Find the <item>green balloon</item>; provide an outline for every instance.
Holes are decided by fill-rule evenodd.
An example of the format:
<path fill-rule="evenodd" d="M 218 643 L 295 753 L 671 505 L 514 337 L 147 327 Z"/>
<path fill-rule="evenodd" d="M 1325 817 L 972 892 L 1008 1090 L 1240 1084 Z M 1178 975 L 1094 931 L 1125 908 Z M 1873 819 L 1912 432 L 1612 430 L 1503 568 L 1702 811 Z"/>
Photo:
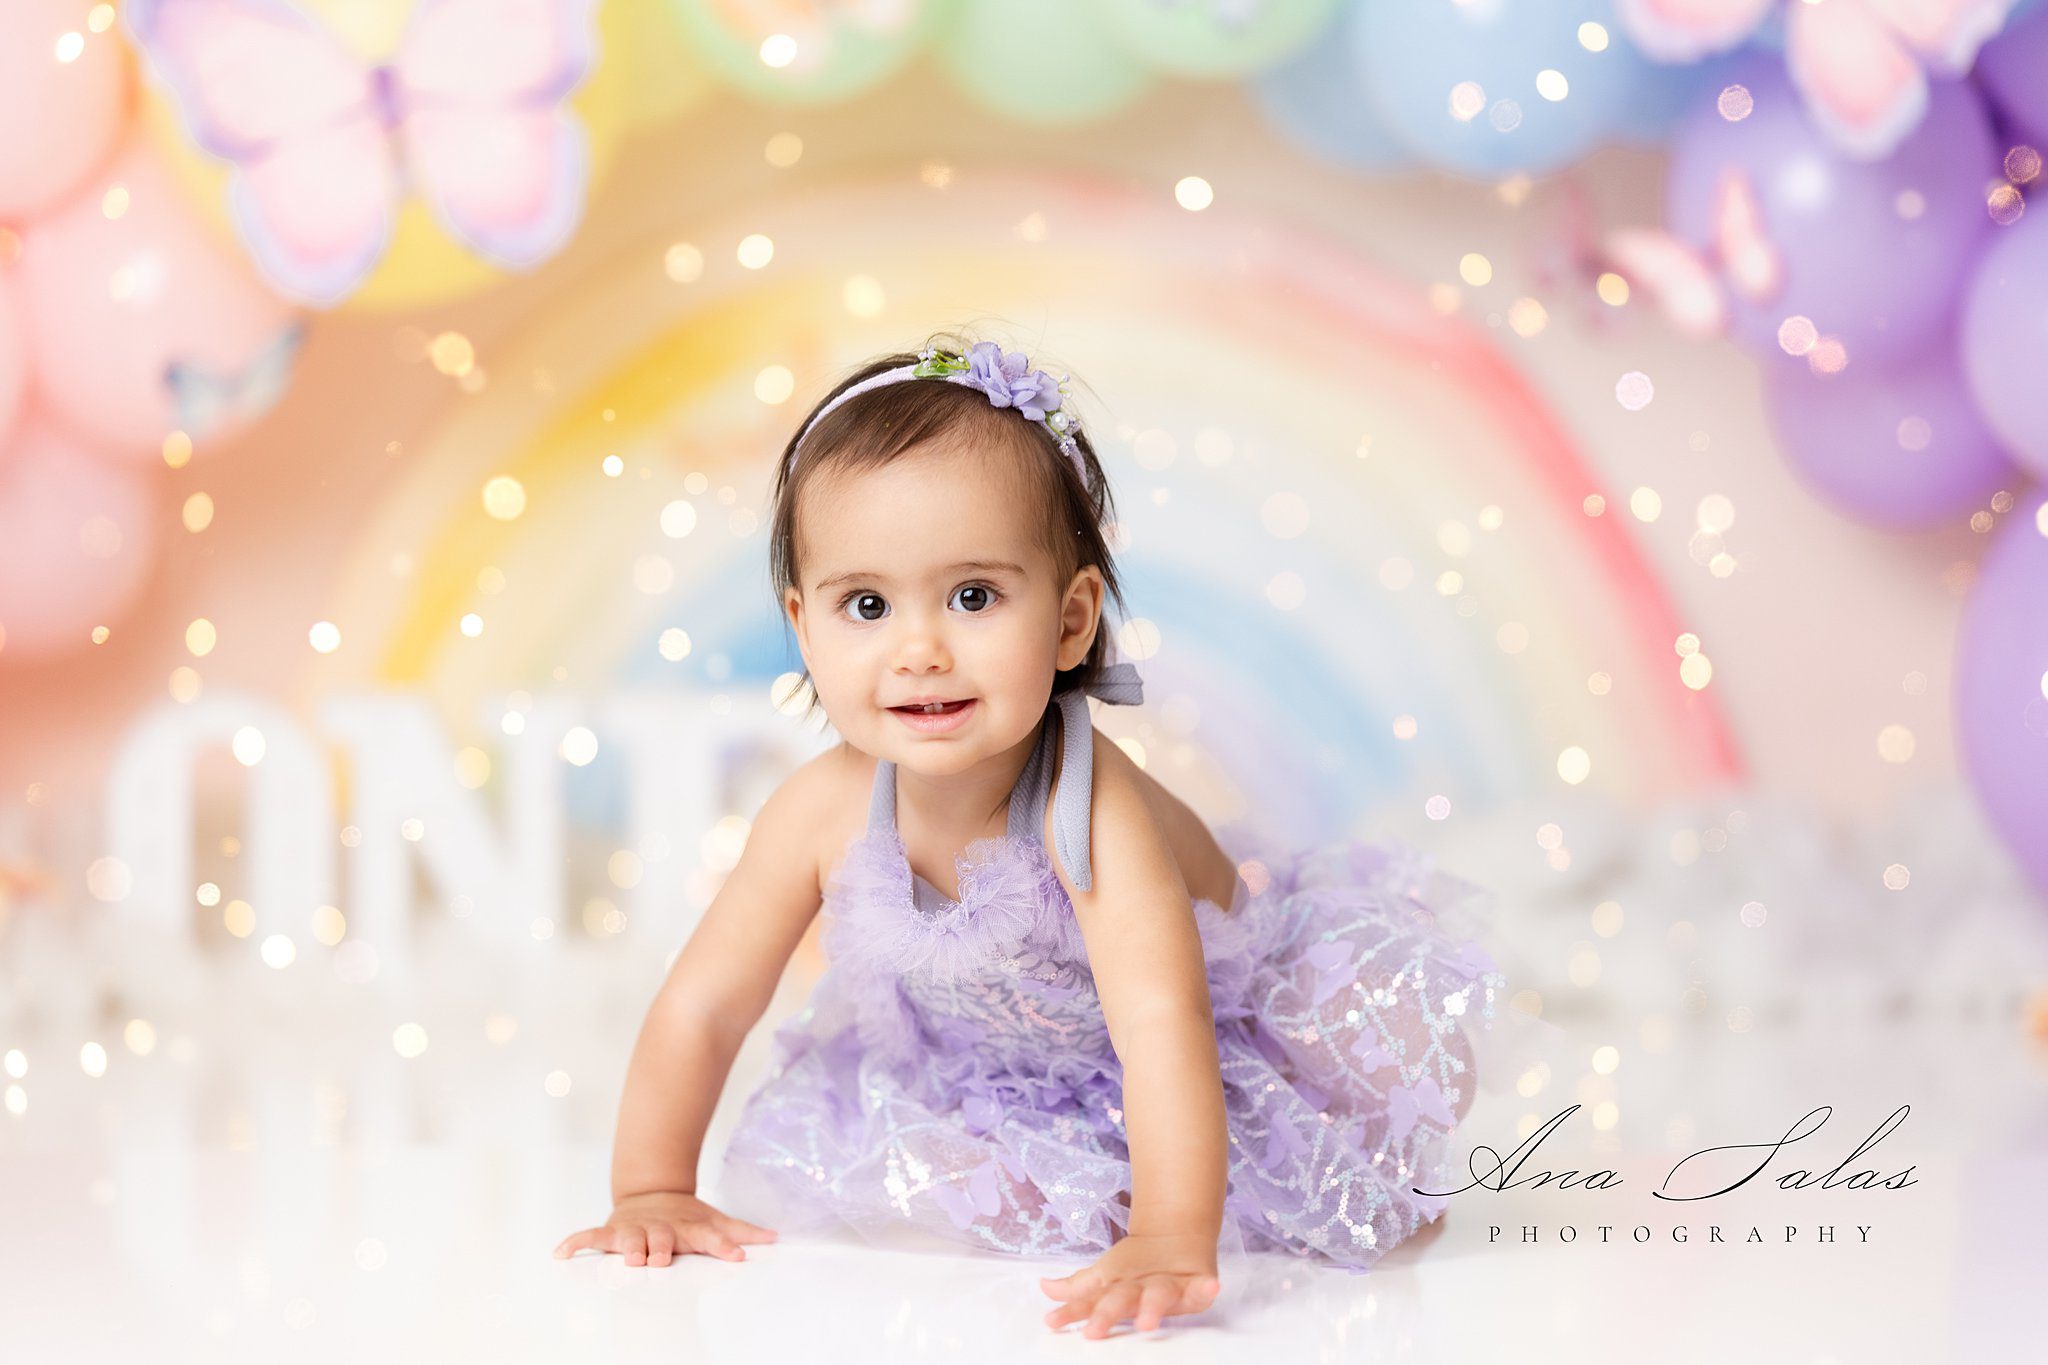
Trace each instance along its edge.
<path fill-rule="evenodd" d="M 1195 79 L 1230 79 L 1269 69 L 1297 53 L 1324 31 L 1339 0 L 1100 0 L 1101 24 L 1144 63 L 1164 72 Z"/>
<path fill-rule="evenodd" d="M 815 33 L 795 32 L 786 35 L 797 40 L 797 56 L 780 68 L 763 61 L 762 44 L 774 34 L 772 28 L 740 28 L 730 16 L 733 8 L 713 0 L 669 0 L 692 54 L 725 83 L 766 101 L 809 106 L 841 100 L 886 80 L 908 62 L 929 38 L 944 8 L 924 0 L 907 0 L 908 16 L 899 24 L 887 29 L 870 27 L 836 13 L 823 21 L 823 53 L 805 50 L 806 42 L 815 47 L 820 40 Z M 813 7 L 813 12 L 831 12 L 831 7 Z"/>
<path fill-rule="evenodd" d="M 933 56 L 951 81 L 967 96 L 990 110 L 1022 121 L 1048 125 L 1073 124 L 1096 119 L 1133 103 L 1154 82 L 1151 72 L 1119 44 L 1101 33 L 1099 0 L 1034 0 L 1027 6 L 1008 0 L 953 0 L 947 25 L 933 40 Z"/>

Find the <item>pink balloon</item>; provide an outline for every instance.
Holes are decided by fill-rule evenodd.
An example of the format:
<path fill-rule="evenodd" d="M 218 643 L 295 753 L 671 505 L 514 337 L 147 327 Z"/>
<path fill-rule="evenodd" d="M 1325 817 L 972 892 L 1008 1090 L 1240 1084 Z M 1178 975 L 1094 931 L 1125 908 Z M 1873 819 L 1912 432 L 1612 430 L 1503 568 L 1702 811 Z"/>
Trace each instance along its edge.
<path fill-rule="evenodd" d="M 158 510 L 155 481 L 142 469 L 98 458 L 31 408 L 11 435 L 0 439 L 0 633 L 0 664 L 54 656 L 90 646 L 93 626 L 114 625 L 145 583 L 156 551 Z"/>
<path fill-rule="evenodd" d="M 27 359 L 18 294 L 8 276 L 0 273 L 0 441 L 4 441 L 19 412 L 27 377 Z"/>
<path fill-rule="evenodd" d="M 28 220 L 61 203 L 106 159 L 127 116 L 126 69 L 121 37 L 114 31 L 95 33 L 88 27 L 89 0 L 5 0 L 0 5 L 0 127 L 11 131 L 0 139 L 0 219 Z"/>
<path fill-rule="evenodd" d="M 19 278 L 33 349 L 35 391 L 63 423 L 114 451 L 153 460 L 168 432 L 181 429 L 197 443 L 227 435 L 261 413 L 282 389 L 298 329 L 292 311 L 263 287 L 239 251 L 210 232 L 152 149 L 138 136 L 130 140 L 78 198 L 23 231 Z M 104 196 L 117 184 L 123 192 L 116 217 L 107 216 Z"/>

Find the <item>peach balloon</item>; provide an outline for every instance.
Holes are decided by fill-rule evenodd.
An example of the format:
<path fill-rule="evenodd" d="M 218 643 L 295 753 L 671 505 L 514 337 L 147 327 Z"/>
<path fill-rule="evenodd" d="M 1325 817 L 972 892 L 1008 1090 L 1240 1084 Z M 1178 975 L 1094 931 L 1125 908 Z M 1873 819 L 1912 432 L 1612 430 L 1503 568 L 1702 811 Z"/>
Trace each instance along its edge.
<path fill-rule="evenodd" d="M 18 414 L 26 382 L 27 355 L 18 294 L 9 273 L 0 270 L 0 442 L 4 442 Z"/>
<path fill-rule="evenodd" d="M 122 37 L 111 29 L 95 33 L 87 20 L 93 7 L 88 0 L 5 0 L 0 5 L 0 127 L 10 131 L 0 139 L 0 220 L 30 220 L 69 198 L 105 159 L 127 118 L 128 60 Z"/>
<path fill-rule="evenodd" d="M 34 390 L 59 420 L 107 449 L 139 458 L 155 459 L 167 434 L 182 429 L 199 446 L 230 433 L 262 411 L 281 389 L 296 328 L 293 310 L 265 289 L 246 260 L 207 229 L 147 140 L 136 133 L 69 205 L 24 229 L 18 277 L 31 347 Z"/>
<path fill-rule="evenodd" d="M 114 625 L 137 596 L 149 574 L 158 540 L 156 481 L 148 471 L 96 456 L 31 406 L 9 436 L 0 437 L 0 633 L 0 666 L 54 656 L 90 646 L 93 626 Z"/>

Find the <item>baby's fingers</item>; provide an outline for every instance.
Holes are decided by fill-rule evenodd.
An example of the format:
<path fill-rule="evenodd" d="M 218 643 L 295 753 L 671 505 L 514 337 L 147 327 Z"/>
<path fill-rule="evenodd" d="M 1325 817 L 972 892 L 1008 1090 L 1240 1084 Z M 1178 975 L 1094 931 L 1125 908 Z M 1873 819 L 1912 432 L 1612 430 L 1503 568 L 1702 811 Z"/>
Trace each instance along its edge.
<path fill-rule="evenodd" d="M 1169 1278 L 1147 1276 L 1137 1308 L 1134 1326 L 1138 1332 L 1148 1332 L 1158 1329 L 1163 1317 L 1175 1311 L 1183 1297 L 1182 1285 Z"/>
<path fill-rule="evenodd" d="M 648 1228 L 648 1265 L 663 1266 L 671 1264 L 677 1243 L 676 1233 L 672 1227 L 664 1223 L 655 1223 Z"/>
<path fill-rule="evenodd" d="M 577 1250 L 595 1246 L 601 1250 L 609 1243 L 612 1230 L 607 1226 L 586 1229 L 573 1234 L 558 1244 L 553 1253 L 556 1258 L 566 1258 L 574 1255 Z"/>
<path fill-rule="evenodd" d="M 718 1221 L 717 1226 L 733 1241 L 751 1244 L 775 1242 L 778 1232 L 726 1215 Z"/>
<path fill-rule="evenodd" d="M 1043 1318 L 1047 1326 L 1056 1330 L 1086 1318 L 1094 1307 L 1096 1299 L 1095 1294 L 1087 1294 L 1049 1310 Z"/>
<path fill-rule="evenodd" d="M 688 1240 L 694 1249 L 730 1261 L 745 1260 L 745 1253 L 732 1239 L 709 1223 L 693 1223 L 686 1226 Z"/>
<path fill-rule="evenodd" d="M 1093 1297 L 1103 1286 L 1105 1277 L 1096 1267 L 1091 1265 L 1068 1276 L 1059 1278 L 1042 1277 L 1040 1283 L 1043 1292 L 1056 1300 L 1071 1301 L 1080 1296 Z"/>
<path fill-rule="evenodd" d="M 1099 1298 L 1083 1332 L 1084 1337 L 1095 1339 L 1107 1337 L 1118 1323 L 1131 1317 L 1139 1299 L 1140 1290 L 1137 1284 L 1125 1280 L 1114 1285 Z"/>

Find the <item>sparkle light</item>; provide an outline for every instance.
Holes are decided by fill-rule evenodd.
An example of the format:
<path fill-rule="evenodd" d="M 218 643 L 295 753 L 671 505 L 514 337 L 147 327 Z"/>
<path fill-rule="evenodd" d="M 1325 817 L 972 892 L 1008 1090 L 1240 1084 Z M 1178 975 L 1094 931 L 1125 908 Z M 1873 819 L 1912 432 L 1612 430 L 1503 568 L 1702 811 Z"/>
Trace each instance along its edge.
<path fill-rule="evenodd" d="M 623 474 L 624 463 L 621 457 L 616 454 L 606 455 L 601 462 L 601 470 L 608 478 L 618 478 Z"/>
<path fill-rule="evenodd" d="M 1475 83 L 1467 81 L 1454 85 L 1449 93 L 1449 111 L 1452 117 L 1461 122 L 1469 122 L 1485 108 L 1486 96 L 1482 87 Z"/>
<path fill-rule="evenodd" d="M 782 69 L 788 67 L 798 56 L 798 45 L 794 37 L 788 34 L 776 33 L 765 38 L 759 46 L 758 55 L 761 62 L 772 69 Z"/>
<path fill-rule="evenodd" d="M 1615 307 L 1625 306 L 1630 297 L 1630 287 L 1625 277 L 1613 272 L 1603 272 L 1598 277 L 1595 284 L 1596 293 L 1602 302 Z"/>
<path fill-rule="evenodd" d="M 764 148 L 764 158 L 770 166 L 779 169 L 786 169 L 797 164 L 803 154 L 803 139 L 793 132 L 781 132 L 770 136 Z"/>
<path fill-rule="evenodd" d="M 1709 685 L 1712 675 L 1712 667 L 1710 659 L 1703 653 L 1694 653 L 1681 660 L 1679 671 L 1680 681 L 1688 688 L 1695 691 L 1703 690 Z"/>
<path fill-rule="evenodd" d="M 687 536 L 694 530 L 698 518 L 695 506 L 690 501 L 678 499 L 665 504 L 660 514 L 660 526 L 664 535 L 671 539 L 681 539 Z"/>
<path fill-rule="evenodd" d="M 161 448 L 162 457 L 166 465 L 173 469 L 184 468 L 191 459 L 193 448 L 192 442 L 188 434 L 181 430 L 173 430 L 165 436 Z"/>
<path fill-rule="evenodd" d="M 2031 182 L 2040 174 L 2042 167 L 2042 157 L 2035 148 L 2022 144 L 2010 148 L 2002 162 L 2007 179 L 2017 185 L 2023 185 Z"/>
<path fill-rule="evenodd" d="M 1609 45 L 1609 35 L 1605 27 L 1597 22 L 1588 21 L 1580 24 L 1577 31 L 1578 40 L 1582 48 L 1590 52 L 1598 53 L 1606 50 Z"/>
<path fill-rule="evenodd" d="M 571 1087 L 571 1078 L 568 1072 L 557 1069 L 548 1073 L 544 1082 L 544 1090 L 550 1097 L 561 1098 L 568 1094 Z"/>
<path fill-rule="evenodd" d="M 428 355 L 435 369 L 446 376 L 459 377 L 471 371 L 475 365 L 475 349 L 467 337 L 458 332 L 446 331 L 435 336 L 429 344 Z"/>
<path fill-rule="evenodd" d="M 148 1056 L 154 1049 L 157 1041 L 155 1028 L 146 1020 L 139 1018 L 133 1018 L 127 1023 L 123 1031 L 123 1041 L 133 1054 L 139 1056 Z"/>
<path fill-rule="evenodd" d="M 495 519 L 506 521 L 516 520 L 523 512 L 527 502 L 526 493 L 520 481 L 510 475 L 500 475 L 487 480 L 481 491 L 483 505 L 488 515 Z"/>
<path fill-rule="evenodd" d="M 560 757 L 574 766 L 586 766 L 595 759 L 599 747 L 597 737 L 587 727 L 577 726 L 565 732 L 559 746 Z"/>
<path fill-rule="evenodd" d="M 1535 83 L 1539 95 L 1547 101 L 1556 102 L 1564 100 L 1569 92 L 1569 85 L 1566 77 L 1559 71 L 1547 68 L 1538 72 Z"/>
<path fill-rule="evenodd" d="M 1754 99 L 1748 88 L 1740 84 L 1730 84 L 1722 89 L 1717 98 L 1716 107 L 1721 116 L 1729 122 L 1738 122 L 1750 115 L 1754 108 Z"/>
<path fill-rule="evenodd" d="M 1214 189 L 1206 179 L 1198 176 L 1187 176 L 1177 181 L 1174 187 L 1174 196 L 1179 207 L 1192 212 L 1198 212 L 1210 207 L 1214 200 Z"/>
<path fill-rule="evenodd" d="M 392 1036 L 393 1047 L 401 1057 L 409 1059 L 418 1057 L 428 1048 L 428 1038 L 426 1032 L 419 1024 L 407 1022 L 395 1029 Z"/>
<path fill-rule="evenodd" d="M 1466 284 L 1475 287 L 1484 286 L 1491 281 L 1493 272 L 1489 259 L 1481 253 L 1469 252 L 1461 257 L 1459 263 L 1459 274 Z"/>
<path fill-rule="evenodd" d="M 261 942 L 259 954 L 266 965 L 278 970 L 288 967 L 296 960 L 296 948 L 289 936 L 281 934 L 270 934 Z"/>
<path fill-rule="evenodd" d="M 467 613 L 460 618 L 459 629 L 465 637 L 474 638 L 478 637 L 483 633 L 484 625 L 482 617 L 475 613 Z"/>
<path fill-rule="evenodd" d="M 185 635 L 185 641 L 188 651 L 196 657 L 203 657 L 212 651 L 217 642 L 217 631 L 208 618 L 201 617 L 194 620 L 188 625 Z"/>
<path fill-rule="evenodd" d="M 123 184 L 116 182 L 107 188 L 102 197 L 102 215 L 109 220 L 117 220 L 123 216 L 130 205 L 131 199 L 130 193 Z"/>
<path fill-rule="evenodd" d="M 324 620 L 315 623 L 308 631 L 309 642 L 314 651 L 323 655 L 333 654 L 340 647 L 341 637 L 339 629 L 333 622 Z"/>
<path fill-rule="evenodd" d="M 1494 104 L 1489 115 L 1490 122 L 1497 131 L 1510 132 L 1519 126 L 1522 120 L 1522 109 L 1517 101 L 1510 99 L 1501 99 Z"/>
<path fill-rule="evenodd" d="M 1902 764 L 1912 760 L 1916 747 L 1915 737 L 1908 727 L 1897 723 L 1882 727 L 1877 736 L 1877 750 L 1882 761 L 1891 764 Z"/>
<path fill-rule="evenodd" d="M 787 367 L 780 365 L 771 365 L 758 372 L 755 378 L 753 389 L 757 400 L 769 405 L 778 405 L 788 400 L 794 391 L 795 382 L 793 374 Z"/>
<path fill-rule="evenodd" d="M 55 53 L 58 63 L 71 64 L 83 53 L 85 40 L 84 35 L 76 31 L 67 31 L 60 35 L 55 45 Z"/>
<path fill-rule="evenodd" d="M 1896 440 L 1901 449 L 1915 453 L 1925 451 L 1931 443 L 1932 433 L 1931 425 L 1925 418 L 1910 415 L 1901 419 L 1896 430 Z"/>
<path fill-rule="evenodd" d="M 1616 384 L 1615 391 L 1617 402 L 1627 411 L 1639 411 L 1648 406 L 1654 395 L 1654 387 L 1649 377 L 1641 371 L 1630 371 L 1621 376 Z"/>
<path fill-rule="evenodd" d="M 1636 488 L 1630 495 L 1630 510 L 1638 520 L 1647 523 L 1656 521 L 1661 514 L 1661 496 L 1652 488 L 1645 486 Z"/>
<path fill-rule="evenodd" d="M 704 265 L 704 258 L 699 248 L 688 242 L 679 241 L 669 246 L 664 255 L 664 271 L 672 281 L 681 284 L 693 283 L 701 277 Z"/>
<path fill-rule="evenodd" d="M 1591 1057 L 1591 1068 L 1597 1075 L 1610 1075 L 1618 1068 L 1620 1057 L 1618 1049 L 1610 1045 L 1604 1045 L 1595 1049 Z"/>
<path fill-rule="evenodd" d="M 1586 750 L 1578 746 L 1569 746 L 1561 752 L 1557 760 L 1557 771 L 1561 780 L 1570 785 L 1582 784 L 1590 774 L 1590 757 Z"/>
<path fill-rule="evenodd" d="M 2019 188 L 2009 182 L 1999 181 L 1990 187 L 1986 195 L 1986 207 L 1992 222 L 2005 227 L 2018 220 L 2025 210 L 2025 199 Z"/>
<path fill-rule="evenodd" d="M 104 1047 L 95 1040 L 84 1044 L 80 1049 L 79 1063 L 83 1072 L 89 1077 L 97 1079 L 105 1074 L 108 1058 Z"/>
<path fill-rule="evenodd" d="M 772 240 L 764 234 L 750 234 L 741 240 L 736 251 L 738 263 L 746 269 L 757 270 L 769 264 L 773 258 L 775 248 Z"/>
<path fill-rule="evenodd" d="M 1428 798 L 1424 808 L 1427 818 L 1434 821 L 1441 821 L 1448 818 L 1451 808 L 1450 800 L 1439 793 Z"/>
<path fill-rule="evenodd" d="M 863 274 L 849 277 L 844 283 L 841 292 L 842 304 L 850 316 L 861 318 L 876 318 L 884 311 L 886 304 L 886 293 L 881 283 L 872 276 Z"/>
<path fill-rule="evenodd" d="M 244 726 L 236 729 L 231 742 L 232 752 L 237 761 L 248 767 L 254 767 L 262 761 L 267 749 L 266 741 L 261 731 L 253 726 Z"/>
<path fill-rule="evenodd" d="M 1730 499 L 1720 494 L 1709 494 L 1701 499 L 1696 508 L 1696 526 L 1702 531 L 1718 535 L 1727 532 L 1732 526 L 1735 516 L 1735 510 Z"/>
<path fill-rule="evenodd" d="M 1818 329 L 1809 317 L 1795 314 L 1785 318 L 1778 329 L 1777 340 L 1782 350 L 1789 355 L 1802 356 L 1811 352 L 1819 339 Z"/>
<path fill-rule="evenodd" d="M 658 650 L 662 658 L 671 662 L 677 662 L 684 658 L 691 652 L 691 641 L 689 635 L 683 629 L 671 627 L 662 631 L 658 641 Z"/>
<path fill-rule="evenodd" d="M 1910 871 L 1905 865 L 1894 863 L 1886 867 L 1883 874 L 1883 883 L 1887 889 L 1895 891 L 1906 889 L 1910 882 Z"/>
<path fill-rule="evenodd" d="M 1517 300 L 1509 308 L 1507 318 L 1510 328 L 1518 335 L 1526 339 L 1538 335 L 1547 326 L 1547 312 L 1537 299 L 1525 297 Z"/>

